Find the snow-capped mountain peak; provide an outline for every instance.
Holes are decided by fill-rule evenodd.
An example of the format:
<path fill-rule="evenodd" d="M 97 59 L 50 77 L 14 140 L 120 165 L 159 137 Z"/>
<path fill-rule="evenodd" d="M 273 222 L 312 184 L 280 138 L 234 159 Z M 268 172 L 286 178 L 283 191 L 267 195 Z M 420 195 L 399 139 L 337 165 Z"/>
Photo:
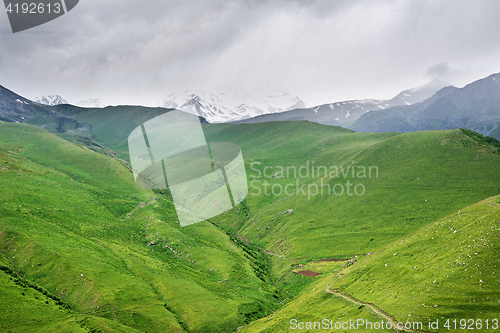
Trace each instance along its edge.
<path fill-rule="evenodd" d="M 77 102 L 77 106 L 89 108 L 103 108 L 107 106 L 109 106 L 109 104 L 103 100 L 99 98 L 95 98 L 91 99 L 83 100 L 78 103 Z"/>
<path fill-rule="evenodd" d="M 63 104 L 69 104 L 65 99 L 58 95 L 51 95 L 47 96 L 42 96 L 32 99 L 33 102 L 45 105 L 52 106 Z"/>
<path fill-rule="evenodd" d="M 226 122 L 251 118 L 259 115 L 282 112 L 298 108 L 305 107 L 305 103 L 297 97 L 277 90 L 268 85 L 263 85 L 259 89 L 243 91 L 231 88 L 229 89 L 220 89 L 214 93 L 183 91 L 172 93 L 165 97 L 159 106 L 167 108 L 173 108 L 201 116 L 211 122 Z"/>

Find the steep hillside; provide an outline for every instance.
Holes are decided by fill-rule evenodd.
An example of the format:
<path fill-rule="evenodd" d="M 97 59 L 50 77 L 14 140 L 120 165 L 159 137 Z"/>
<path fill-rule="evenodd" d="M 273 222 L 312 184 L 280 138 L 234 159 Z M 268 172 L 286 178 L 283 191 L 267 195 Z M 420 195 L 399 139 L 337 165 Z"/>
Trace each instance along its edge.
<path fill-rule="evenodd" d="M 71 141 L 87 145 L 91 149 L 106 147 L 108 154 L 117 155 L 122 159 L 128 160 L 127 137 L 132 130 L 143 122 L 169 111 L 164 108 L 151 108 L 139 106 L 97 107 L 84 108 L 67 104 L 47 105 L 36 103 L 22 97 L 7 89 L 0 86 L 0 121 L 9 122 L 25 123 L 37 126 Z"/>
<path fill-rule="evenodd" d="M 498 239 L 500 235 L 500 197 L 496 196 L 473 205 L 468 206 L 383 248 L 372 255 L 363 258 L 353 266 L 346 269 L 332 281 L 332 287 L 377 305 L 398 318 L 404 319 L 408 317 L 433 320 L 443 318 L 499 319 L 498 312 L 500 308 L 500 286 L 498 274 L 500 263 Z"/>
<path fill-rule="evenodd" d="M 370 252 L 462 207 L 500 193 L 500 155 L 495 147 L 485 147 L 457 130 L 394 134 L 352 133 L 321 125 L 293 122 L 238 125 L 205 125 L 208 141 L 231 141 L 240 145 L 247 163 L 250 191 L 246 201 L 247 213 L 231 212 L 217 219 L 217 224 L 240 235 L 250 242 L 290 258 L 320 259 L 341 257 Z M 289 196 L 284 193 L 287 184 Z M 348 181 L 352 186 L 348 194 Z M 297 173 L 302 166 L 302 176 Z M 318 167 L 322 168 L 318 177 Z M 324 167 L 328 172 L 325 178 Z"/>
<path fill-rule="evenodd" d="M 181 228 L 177 222 L 174 208 L 168 193 L 154 193 L 137 187 L 130 172 L 119 163 L 107 157 L 61 139 L 39 128 L 22 124 L 0 123 L 0 235 L 0 252 L 2 256 L 2 289 L 7 290 L 2 301 L 1 331 L 7 329 L 13 332 L 48 331 L 57 328 L 78 331 L 82 325 L 91 329 L 113 332 L 179 332 L 183 331 L 232 332 L 239 326 L 264 316 L 277 308 L 284 297 L 271 285 L 267 274 L 266 261 L 261 252 L 244 245 L 208 222 L 198 224 L 195 228 Z"/>
<path fill-rule="evenodd" d="M 4 87 L 0 85 L 0 121 L 9 122 L 23 122 L 30 117 L 34 115 L 51 115 L 50 108 L 33 102 L 21 96 L 20 96 Z"/>
<path fill-rule="evenodd" d="M 170 110 L 162 108 L 150 108 L 138 106 L 124 106 L 100 108 L 92 108 L 84 109 L 73 106 L 63 106 L 56 107 L 56 111 L 67 117 L 71 117 L 79 122 L 85 124 L 85 129 L 81 132 L 72 132 L 77 135 L 86 137 L 96 142 L 117 153 L 120 159 L 128 160 L 128 137 L 132 130 L 146 121 L 164 113 Z"/>
<path fill-rule="evenodd" d="M 230 332 L 270 314 L 284 306 L 284 311 L 295 311 L 292 304 L 313 305 L 301 318 L 315 314 L 336 314 L 372 320 L 379 317 L 363 307 L 349 302 L 330 304 L 333 294 L 323 292 L 328 284 L 341 289 L 344 285 L 321 280 L 342 268 L 343 261 L 313 263 L 325 259 L 348 259 L 377 251 L 462 208 L 500 193 L 500 155 L 497 148 L 469 137 L 459 130 L 409 133 L 355 133 L 351 130 L 305 122 L 280 122 L 256 124 L 202 124 L 208 142 L 233 142 L 240 146 L 245 160 L 250 188 L 249 197 L 236 208 L 206 222 L 181 229 L 168 191 L 151 192 L 137 187 L 129 170 L 120 163 L 81 144 L 68 142 L 36 127 L 23 124 L 0 123 L 0 249 L 4 281 L 10 297 L 3 307 L 7 313 L 24 313 L 28 322 L 54 315 L 54 321 L 40 321 L 32 330 L 48 329 L 50 325 L 106 331 L 191 332 Z M 98 144 L 123 148 L 130 129 L 156 114 L 143 114 L 136 108 L 108 108 L 90 111 L 68 106 L 59 106 L 57 110 L 63 117 L 78 117 Z M 314 279 L 294 273 L 300 265 L 324 275 Z M 24 323 L 12 331 L 30 331 Z M 15 287 L 9 281 L 19 280 L 18 276 L 26 280 Z M 4 317 L 9 326 L 16 321 L 13 316 Z"/>
<path fill-rule="evenodd" d="M 317 322 L 331 324 L 362 320 L 360 330 L 391 332 L 395 330 L 367 330 L 366 321 L 377 322 L 409 323 L 413 329 L 435 332 L 464 332 L 472 330 L 479 332 L 492 332 L 499 328 L 500 293 L 498 271 L 500 264 L 498 238 L 500 234 L 500 197 L 496 196 L 466 207 L 384 247 L 374 253 L 358 257 L 354 264 L 331 263 L 323 275 L 317 278 L 299 297 L 277 312 L 244 328 L 241 332 L 287 332 L 299 322 L 304 324 Z M 318 265 L 310 262 L 304 269 L 316 269 Z M 335 329 L 339 332 L 346 332 L 350 330 Z M 429 327 L 429 321 L 438 325 Z M 316 330 L 303 330 L 311 333 Z"/>

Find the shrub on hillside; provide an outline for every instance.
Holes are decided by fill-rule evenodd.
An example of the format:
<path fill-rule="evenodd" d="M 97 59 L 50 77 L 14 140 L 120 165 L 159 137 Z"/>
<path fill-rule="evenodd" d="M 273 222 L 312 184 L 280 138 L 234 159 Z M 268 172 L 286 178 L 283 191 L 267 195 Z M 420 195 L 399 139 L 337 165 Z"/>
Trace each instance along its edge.
<path fill-rule="evenodd" d="M 499 149 L 500 149 L 500 141 L 495 138 L 488 136 L 484 136 L 481 134 L 471 130 L 470 129 L 460 128 L 460 131 L 472 139 L 481 144 L 493 146 Z"/>

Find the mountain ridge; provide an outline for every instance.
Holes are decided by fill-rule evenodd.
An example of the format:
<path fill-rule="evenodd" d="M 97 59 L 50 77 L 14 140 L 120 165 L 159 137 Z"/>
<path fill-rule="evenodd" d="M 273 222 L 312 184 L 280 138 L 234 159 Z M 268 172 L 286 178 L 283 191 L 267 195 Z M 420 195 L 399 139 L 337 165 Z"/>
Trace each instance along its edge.
<path fill-rule="evenodd" d="M 324 104 L 309 108 L 301 108 L 279 113 L 258 116 L 253 118 L 232 122 L 233 123 L 252 123 L 272 121 L 296 121 L 305 120 L 327 125 L 340 126 L 348 128 L 364 114 L 370 112 L 377 112 L 395 106 L 412 104 L 423 101 L 431 96 L 440 89 L 450 84 L 437 80 L 433 80 L 426 84 L 421 86 L 405 90 L 389 100 L 366 99 L 358 100 L 350 100 Z"/>
<path fill-rule="evenodd" d="M 32 101 L 19 95 L 12 91 L 0 85 L 0 120 L 7 122 L 24 122 L 31 117 L 35 115 L 39 115 L 50 116 L 52 113 L 50 107 L 32 102 Z"/>
<path fill-rule="evenodd" d="M 500 73 L 496 73 L 484 78 L 473 82 L 462 88 L 444 88 L 429 99 L 423 102 L 408 106 L 397 106 L 375 113 L 362 115 L 351 127 L 354 131 L 365 132 L 379 132 L 394 131 L 403 132 L 429 130 L 443 130 L 457 128 L 467 128 L 484 135 L 500 138 Z"/>

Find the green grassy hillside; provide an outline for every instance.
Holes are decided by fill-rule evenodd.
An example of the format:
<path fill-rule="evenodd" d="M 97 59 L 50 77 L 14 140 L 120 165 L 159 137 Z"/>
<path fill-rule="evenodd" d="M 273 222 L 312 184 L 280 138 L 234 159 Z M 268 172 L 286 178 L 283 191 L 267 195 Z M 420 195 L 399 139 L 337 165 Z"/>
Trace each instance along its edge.
<path fill-rule="evenodd" d="M 421 132 L 402 134 L 353 133 L 342 129 L 298 122 L 294 123 L 270 123 L 246 125 L 206 125 L 207 141 L 231 141 L 240 145 L 247 163 L 247 173 L 253 187 L 246 201 L 246 210 L 234 211 L 215 219 L 217 224 L 242 236 L 250 242 L 291 258 L 317 259 L 342 257 L 371 252 L 442 217 L 477 201 L 500 193 L 500 157 L 495 148 L 479 144 L 458 130 Z M 311 171 L 313 166 L 327 167 L 328 175 L 312 176 L 312 170 L 308 178 L 295 177 L 292 171 L 280 178 L 280 166 L 296 166 L 296 170 L 309 163 Z M 289 183 L 295 190 L 304 184 L 304 191 L 290 191 L 292 195 L 274 195 L 270 188 L 276 184 L 275 194 Z M 365 189 L 364 195 L 347 194 L 347 181 L 354 185 L 361 184 Z M 350 171 L 344 176 L 341 171 L 338 178 L 329 177 L 333 165 Z M 334 195 L 333 189 L 337 183 L 345 187 L 344 195 Z M 376 167 L 370 178 L 368 174 L 369 167 Z M 269 183 L 267 196 L 264 187 L 265 182 Z M 365 177 L 357 171 L 367 169 Z M 271 167 L 264 176 L 264 166 Z M 325 190 L 321 196 L 321 181 Z M 328 196 L 328 185 L 332 191 Z"/>
<path fill-rule="evenodd" d="M 83 330 L 157 332 L 231 332 L 244 325 L 247 332 L 282 332 L 291 315 L 306 319 L 316 315 L 333 319 L 352 318 L 375 320 L 380 317 L 364 305 L 324 291 L 328 284 L 363 301 L 370 301 L 397 318 L 410 314 L 398 299 L 379 304 L 379 299 L 364 299 L 364 287 L 354 277 L 362 274 L 344 270 L 345 262 L 314 262 L 322 259 L 364 257 L 367 252 L 376 252 L 365 260 L 378 257 L 387 248 L 436 221 L 478 201 L 500 194 L 500 156 L 496 147 L 473 139 L 458 130 L 408 133 L 355 133 L 346 129 L 305 122 L 289 122 L 233 125 L 221 124 L 202 124 L 208 142 L 232 142 L 240 145 L 245 160 L 250 189 L 249 197 L 234 209 L 208 221 L 180 228 L 169 191 L 150 191 L 136 187 L 130 170 L 122 163 L 98 152 L 114 152 L 126 159 L 126 140 L 131 129 L 156 114 L 142 115 L 132 107 L 118 119 L 114 108 L 76 114 L 70 109 L 59 110 L 67 117 L 74 117 L 87 127 L 84 133 L 66 133 L 60 138 L 34 126 L 0 123 L 0 252 L 2 256 L 2 287 L 8 295 L 4 328 L 17 332 L 46 330 L 53 324 L 61 331 Z M 300 266 L 324 274 L 312 279 L 295 273 Z M 414 281 L 410 278 L 400 288 L 409 288 Z M 15 313 L 23 313 L 25 320 L 22 324 Z M 340 269 L 347 277 L 336 280 Z M 361 267 L 361 259 L 348 269 Z M 381 287 L 389 283 L 380 275 Z M 341 196 L 331 191 L 344 188 Z M 465 308 L 464 313 L 475 314 L 471 308 Z M 278 190 L 291 189 L 290 196 Z M 423 277 L 429 279 L 431 271 L 425 271 Z M 38 324 L 30 329 L 30 321 Z M 466 301 L 458 296 L 461 305 Z M 41 320 L 50 316 L 55 320 Z"/>
<path fill-rule="evenodd" d="M 498 240 L 500 236 L 500 195 L 462 209 L 421 229 L 414 233 L 386 246 L 372 255 L 364 257 L 354 265 L 344 270 L 342 279 L 339 275 L 334 277 L 332 286 L 369 302 L 373 302 L 386 311 L 401 319 L 412 318 L 437 320 L 441 318 L 462 319 L 499 319 L 500 301 L 500 287 L 499 276 L 500 261 Z"/>
<path fill-rule="evenodd" d="M 0 123 L 0 227 L 0 252 L 4 257 L 3 269 L 11 270 L 31 284 L 40 286 L 72 308 L 68 311 L 59 310 L 51 301 L 43 307 L 44 298 L 28 287 L 5 288 L 9 291 L 3 300 L 5 313 L 19 313 L 2 319 L 2 330 L 8 329 L 13 332 L 50 331 L 52 326 L 68 331 L 87 322 L 88 330 L 158 332 L 179 331 L 229 332 L 240 325 L 266 315 L 276 308 L 282 296 L 268 281 L 265 262 L 259 252 L 243 246 L 212 224 L 204 222 L 194 228 L 179 228 L 171 199 L 164 193 L 154 193 L 136 187 L 131 174 L 123 165 L 107 157 L 63 140 L 41 129 L 27 125 Z M 37 326 L 25 325 L 31 321 L 38 321 Z M 12 284 L 3 272 L 2 280 Z"/>
<path fill-rule="evenodd" d="M 412 328 L 418 328 L 418 323 L 422 323 L 421 329 L 432 332 L 466 332 L 473 330 L 479 332 L 495 332 L 499 320 L 500 300 L 498 269 L 500 264 L 498 239 L 500 235 L 500 196 L 496 196 L 464 208 L 384 247 L 372 254 L 359 257 L 353 265 L 334 263 L 310 264 L 303 268 L 324 271 L 299 297 L 271 316 L 257 321 L 246 327 L 241 332 L 291 332 L 292 319 L 302 322 L 323 323 L 324 319 L 340 322 L 364 320 L 361 330 L 367 331 L 366 321 L 373 323 L 391 318 L 396 323 L 412 323 Z M 429 321 L 438 325 L 429 329 Z M 302 332 L 315 332 L 319 330 L 307 329 Z M 349 332 L 338 328 L 337 332 Z M 395 330 L 371 330 L 391 332 Z"/>
<path fill-rule="evenodd" d="M 139 106 L 124 106 L 100 108 L 83 108 L 71 105 L 59 105 L 51 107 L 46 107 L 40 105 L 36 105 L 32 107 L 38 109 L 34 114 L 20 121 L 29 124 L 37 126 L 66 139 L 70 141 L 86 144 L 90 148 L 105 147 L 108 154 L 109 154 L 128 161 L 128 136 L 132 130 L 146 121 L 164 113 L 170 110 L 163 108 L 151 108 Z"/>
<path fill-rule="evenodd" d="M 168 111 L 167 109 L 161 108 L 150 108 L 135 106 L 122 106 L 118 107 L 107 107 L 103 109 L 87 109 L 83 112 L 79 112 L 73 117 L 88 126 L 86 130 L 90 135 L 91 138 L 118 153 L 117 157 L 129 161 L 128 150 L 128 136 L 136 127 L 149 120 Z M 66 109 L 60 108 L 63 114 L 71 113 L 71 107 L 67 105 Z"/>

